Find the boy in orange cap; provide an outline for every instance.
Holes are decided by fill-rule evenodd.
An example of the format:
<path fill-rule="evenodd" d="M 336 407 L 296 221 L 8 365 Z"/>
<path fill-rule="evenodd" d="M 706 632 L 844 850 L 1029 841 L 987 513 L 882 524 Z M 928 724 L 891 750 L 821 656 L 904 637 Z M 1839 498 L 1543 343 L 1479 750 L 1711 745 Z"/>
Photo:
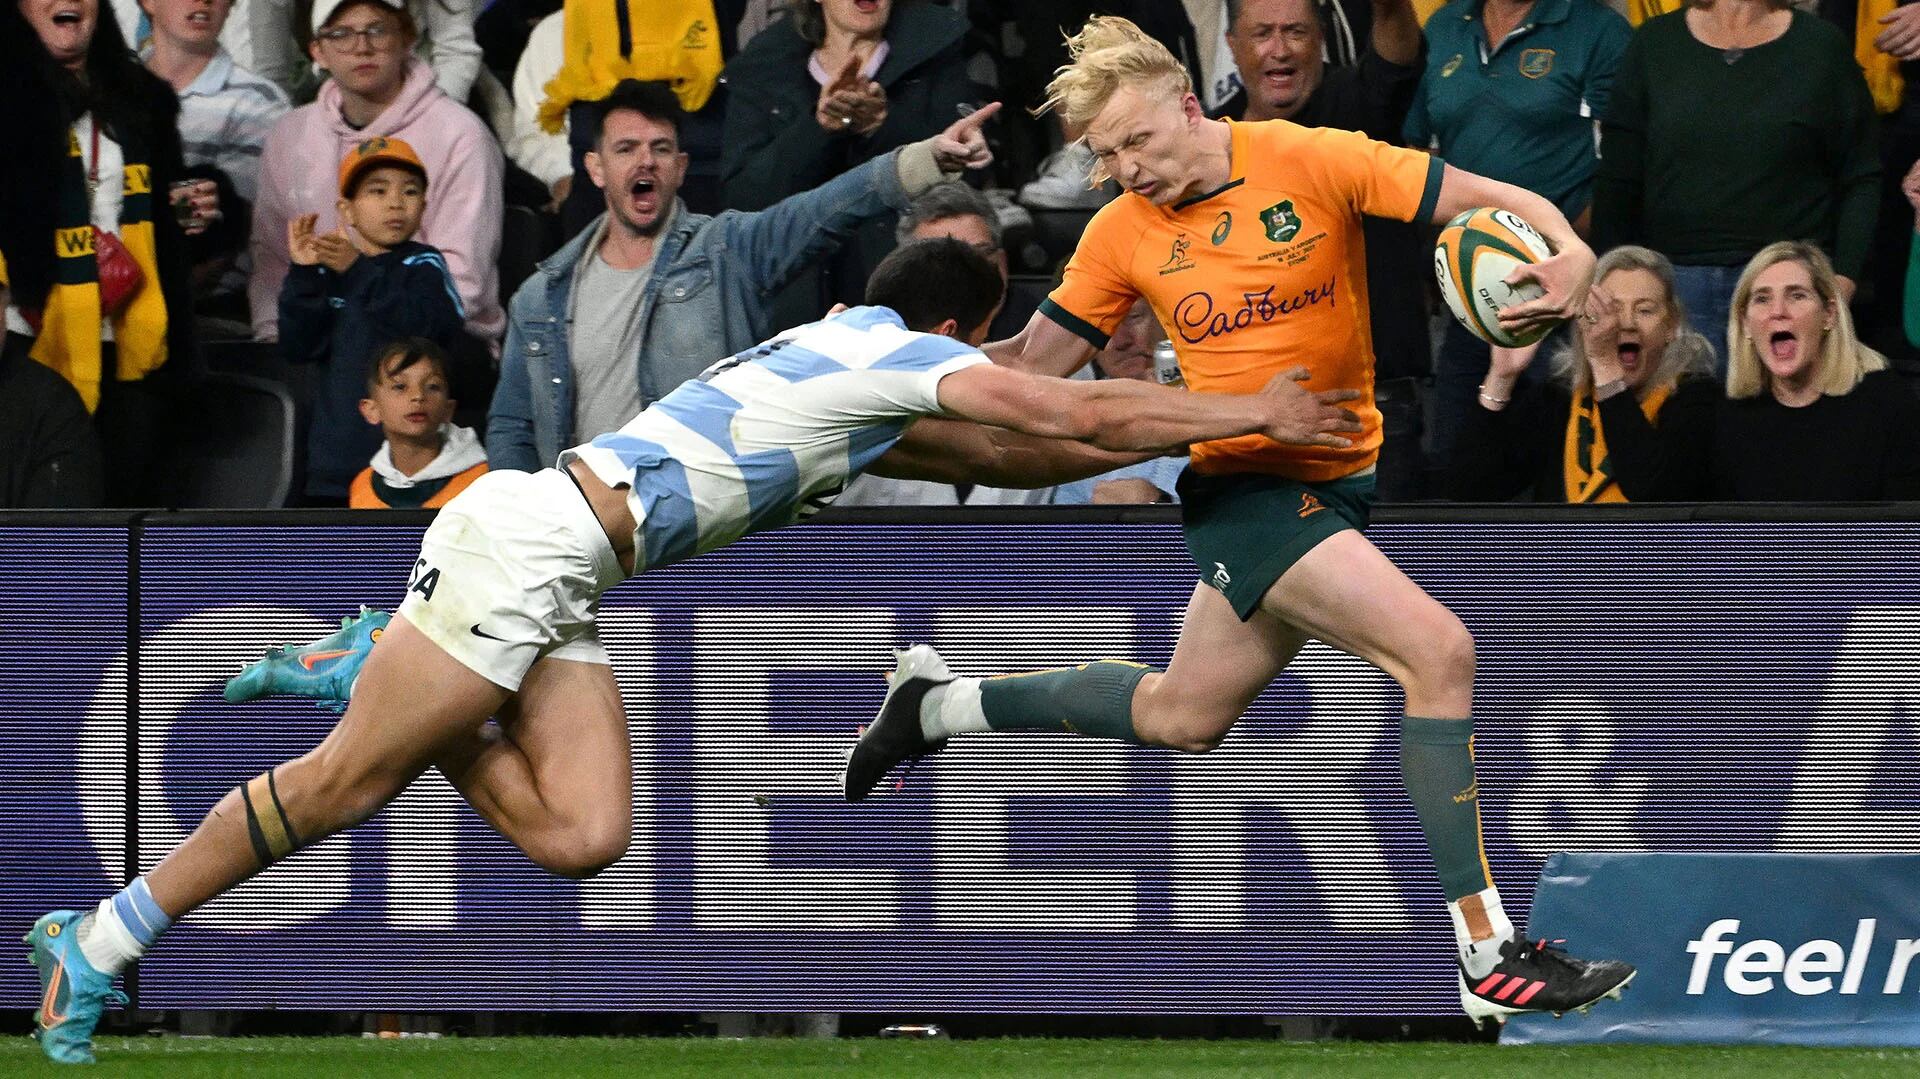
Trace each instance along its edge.
<path fill-rule="evenodd" d="M 414 148 L 396 138 L 376 137 L 361 141 L 341 164 L 338 211 L 343 226 L 331 234 L 315 234 L 316 214 L 305 214 L 288 223 L 288 240 L 292 266 L 279 295 L 281 346 L 290 360 L 327 363 L 323 385 L 317 389 L 309 434 L 305 492 L 308 504 L 345 504 L 351 482 L 382 443 L 379 431 L 365 423 L 358 410 L 372 357 L 395 341 L 411 337 L 426 338 L 451 353 L 460 348 L 464 313 L 451 274 L 439 249 L 413 241 L 426 207 L 428 176 Z"/>

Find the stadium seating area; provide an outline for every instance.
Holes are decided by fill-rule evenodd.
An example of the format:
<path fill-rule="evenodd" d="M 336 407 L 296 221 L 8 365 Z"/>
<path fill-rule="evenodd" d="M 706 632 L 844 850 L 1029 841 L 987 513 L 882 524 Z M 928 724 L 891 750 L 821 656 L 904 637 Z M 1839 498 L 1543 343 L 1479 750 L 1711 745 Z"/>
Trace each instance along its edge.
<path fill-rule="evenodd" d="M 1056 283 L 1088 219 L 1118 188 L 1087 188 L 1088 155 L 1031 108 L 1063 51 L 1058 40 L 1092 13 L 1133 17 L 1184 60 L 1209 114 L 1352 127 L 1329 102 L 1380 91 L 1384 121 L 1361 129 L 1540 192 L 1586 228 L 1597 255 L 1623 242 L 1649 247 L 1675 264 L 1671 297 L 1686 300 L 1726 375 L 1725 305 L 1742 263 L 1767 242 L 1809 239 L 1834 260 L 1859 342 L 1887 358 L 1905 388 L 1920 368 L 1908 274 L 1915 158 L 1907 34 L 1872 33 L 1849 2 L 1788 7 L 1738 0 L 1746 31 L 1813 57 L 1844 56 L 1827 97 L 1793 105 L 1835 133 L 1813 153 L 1797 142 L 1804 115 L 1780 116 L 1779 143 L 1742 161 L 1716 160 L 1685 190 L 1657 191 L 1635 165 L 1683 138 L 1662 89 L 1683 86 L 1691 113 L 1744 108 L 1738 85 L 1714 102 L 1692 96 L 1701 75 L 1666 60 L 1677 28 L 1737 59 L 1744 47 L 1670 0 L 1558 0 L 1566 19 L 1526 21 L 1538 0 L 1454 0 L 1439 23 L 1438 0 L 1033 0 L 892 0 L 862 7 L 849 0 L 642 0 L 619 32 L 679 46 L 591 58 L 569 43 L 574 4 L 321 0 L 311 5 L 234 0 L 217 41 L 189 29 L 174 0 L 114 0 L 97 13 L 179 97 L 180 186 L 211 180 L 219 203 L 175 201 L 189 236 L 173 265 L 163 236 L 155 281 L 174 323 L 145 393 L 109 383 L 99 402 L 81 364 L 54 356 L 16 282 L 8 311 L 9 363 L 31 356 L 66 375 L 93 415 L 109 481 L 97 497 L 69 488 L 49 502 L 0 489 L 0 507 L 120 505 L 183 507 L 344 506 L 341 491 L 310 476 L 308 446 L 378 445 L 333 403 L 373 357 L 349 351 L 424 332 L 409 323 L 291 343 L 274 329 L 293 283 L 284 224 L 306 213 L 335 218 L 334 155 L 365 135 L 413 141 L 428 176 L 428 209 L 416 238 L 441 250 L 465 325 L 444 335 L 462 423 L 491 438 L 492 380 L 528 366 L 515 295 L 545 288 L 536 270 L 606 210 L 582 160 L 595 99 L 621 77 L 667 84 L 683 109 L 681 214 L 764 211 L 896 147 L 927 137 L 986 100 L 1007 103 L 987 130 L 997 160 L 966 182 L 982 192 L 1010 278 L 1005 328 L 1017 329 Z M 1381 354 L 1382 401 L 1392 400 L 1381 471 L 1383 500 L 1583 499 L 1570 478 L 1564 492 L 1484 481 L 1487 389 L 1506 362 L 1521 393 L 1553 381 L 1553 353 L 1578 351 L 1570 333 L 1549 338 L 1535 362 L 1492 355 L 1455 323 L 1430 277 L 1431 227 L 1415 243 L 1369 249 L 1375 303 L 1426 345 L 1411 363 Z M 865 273 L 894 241 L 891 220 L 869 223 L 773 288 L 766 315 L 776 330 L 860 296 Z M 1831 196 L 1716 248 L 1686 229 L 1688 192 L 1732 186 L 1735 169 L 1773 175 L 1773 191 L 1817 187 Z M 1524 79 L 1512 107 L 1538 108 L 1530 134 L 1502 133 L 1454 46 L 1456 15 L 1509 34 L 1480 65 L 1482 79 L 1512 57 Z M 385 56 L 373 25 L 415 45 L 384 88 L 332 78 L 334 52 Z M 36 201 L 9 186 L 1 252 L 26 282 L 25 244 L 47 242 Z M 1657 495 L 1672 502 L 1764 497 L 1771 488 L 1706 484 Z M 1524 150 L 1563 137 L 1597 148 L 1568 166 Z M 1911 498 L 1918 460 L 1866 493 L 1887 501 Z M 137 395 L 150 416 L 129 449 L 124 402 Z M 1557 460 L 1507 456 L 1515 475 L 1559 472 Z M 142 484 L 112 483 L 130 452 L 147 464 Z M 48 123 L 72 122 L 72 101 L 45 95 Z M 0 446 L 30 467 L 39 450 L 21 435 Z M 574 376 L 588 386 L 596 358 L 574 344 Z M 1389 291 L 1382 268 L 1425 285 Z M 661 287 L 631 294 L 643 313 L 660 300 Z M 643 369 L 639 404 L 664 389 Z M 1771 130 L 1743 116 L 1740 130 Z"/>

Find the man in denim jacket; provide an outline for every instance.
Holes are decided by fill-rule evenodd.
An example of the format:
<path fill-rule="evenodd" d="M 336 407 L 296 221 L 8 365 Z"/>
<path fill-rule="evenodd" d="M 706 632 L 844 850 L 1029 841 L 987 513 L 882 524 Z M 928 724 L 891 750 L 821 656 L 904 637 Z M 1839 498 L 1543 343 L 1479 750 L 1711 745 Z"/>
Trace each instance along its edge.
<path fill-rule="evenodd" d="M 488 419 L 486 445 L 493 468 L 532 471 L 551 465 L 562 449 L 617 428 L 646 405 L 702 372 L 716 354 L 744 350 L 772 334 L 765 301 L 789 279 L 832 251 L 866 221 L 906 208 L 913 196 L 967 168 L 980 168 L 992 160 L 979 127 L 998 107 L 991 104 L 961 119 L 940 135 L 873 159 L 822 185 L 754 213 L 729 211 L 713 217 L 691 213 L 675 198 L 689 160 L 678 148 L 679 102 L 663 83 L 622 82 L 602 104 L 595 147 L 586 157 L 587 172 L 605 196 L 608 211 L 539 267 L 512 298 L 499 380 Z"/>

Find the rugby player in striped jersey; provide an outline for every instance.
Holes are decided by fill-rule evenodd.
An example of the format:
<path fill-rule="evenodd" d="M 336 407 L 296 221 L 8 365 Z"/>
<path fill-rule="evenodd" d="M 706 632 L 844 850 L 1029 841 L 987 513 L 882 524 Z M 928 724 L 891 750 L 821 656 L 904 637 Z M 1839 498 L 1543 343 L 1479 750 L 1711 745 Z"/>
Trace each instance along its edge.
<path fill-rule="evenodd" d="M 26 937 L 43 983 L 38 1035 L 44 1052 L 58 1061 L 91 1061 L 93 1032 L 117 976 L 179 918 L 302 847 L 368 819 L 429 768 L 437 768 L 489 823 L 550 872 L 583 879 L 614 863 L 628 847 L 631 783 L 625 710 L 595 623 L 600 596 L 624 579 L 811 516 L 864 470 L 944 481 L 1039 487 L 1096 474 L 1193 441 L 1249 434 L 1337 447 L 1359 428 L 1346 391 L 1308 392 L 1286 374 L 1251 394 L 1199 396 L 1133 380 L 1069 381 L 996 367 L 977 349 L 1004 289 L 998 270 L 964 243 L 941 238 L 907 244 L 884 260 L 869 283 L 868 304 L 784 333 L 716 364 L 612 432 L 564 452 L 553 470 L 487 473 L 443 508 L 426 533 L 398 612 L 365 614 L 313 646 L 274 652 L 229 685 L 230 701 L 283 692 L 347 702 L 342 720 L 314 750 L 252 779 L 219 800 L 193 833 L 151 870 L 89 912 L 55 911 L 40 918 Z"/>

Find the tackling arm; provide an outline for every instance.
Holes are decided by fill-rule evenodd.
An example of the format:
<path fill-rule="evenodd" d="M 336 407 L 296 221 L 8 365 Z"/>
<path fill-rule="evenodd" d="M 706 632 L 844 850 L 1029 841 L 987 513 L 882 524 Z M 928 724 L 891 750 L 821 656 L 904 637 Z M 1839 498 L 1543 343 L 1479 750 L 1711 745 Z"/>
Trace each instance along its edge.
<path fill-rule="evenodd" d="M 1277 377 L 1257 394 L 1200 394 L 1133 380 L 1073 381 L 1031 375 L 992 364 L 977 364 L 946 375 L 938 384 L 939 405 L 950 414 L 1031 435 L 1085 441 L 1106 450 L 1152 451 L 1257 433 L 1282 442 L 1345 447 L 1352 443 L 1334 432 L 1361 431 L 1356 415 L 1337 404 L 1359 398 L 1359 391 L 1350 389 L 1310 392 L 1298 385 L 1309 376 L 1303 367 Z"/>
<path fill-rule="evenodd" d="M 965 421 L 928 417 L 920 419 L 867 471 L 883 477 L 1025 489 L 1049 487 L 1097 475 L 1153 458 L 1153 453 L 1107 451 L 1072 440 L 1039 437 Z"/>
<path fill-rule="evenodd" d="M 980 349 L 998 365 L 1035 374 L 1065 377 L 1077 371 L 1092 359 L 1097 351 L 1087 341 L 1037 310 L 1022 331 L 1010 339 L 986 344 Z"/>

